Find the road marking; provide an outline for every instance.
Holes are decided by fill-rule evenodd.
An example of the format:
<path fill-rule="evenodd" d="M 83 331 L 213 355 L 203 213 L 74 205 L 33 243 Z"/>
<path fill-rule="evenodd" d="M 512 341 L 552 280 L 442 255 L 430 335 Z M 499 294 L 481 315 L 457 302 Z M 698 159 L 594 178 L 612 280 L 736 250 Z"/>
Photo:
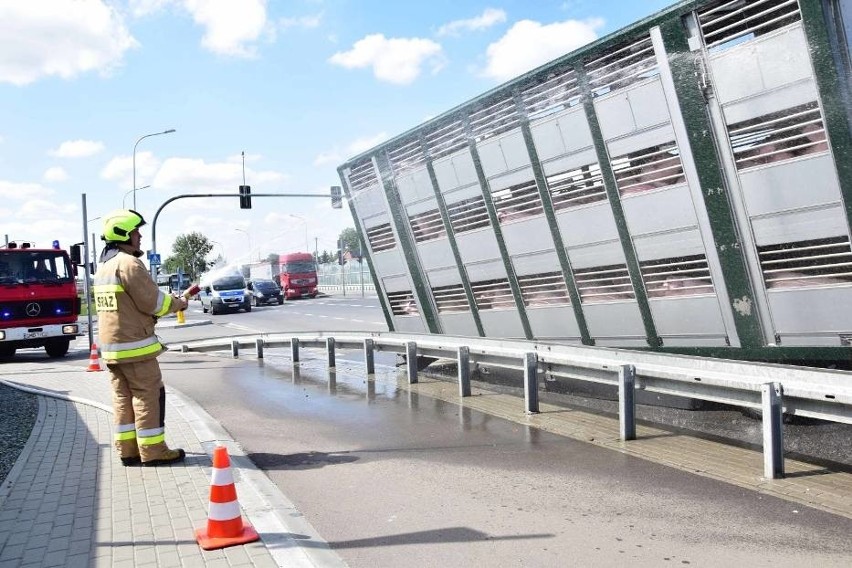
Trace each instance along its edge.
<path fill-rule="evenodd" d="M 241 325 L 232 323 L 225 323 L 224 326 L 235 329 L 243 331 L 247 331 L 253 333 L 259 333 L 256 329 Z"/>

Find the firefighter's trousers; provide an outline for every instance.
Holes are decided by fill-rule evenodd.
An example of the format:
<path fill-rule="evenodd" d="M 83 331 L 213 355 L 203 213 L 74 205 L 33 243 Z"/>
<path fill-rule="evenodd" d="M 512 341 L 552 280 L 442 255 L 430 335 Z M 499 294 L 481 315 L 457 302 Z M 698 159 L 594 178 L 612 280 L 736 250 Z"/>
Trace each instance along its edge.
<path fill-rule="evenodd" d="M 115 431 L 115 445 L 121 458 L 141 457 L 143 462 L 165 458 L 168 450 L 165 440 L 164 420 L 165 416 L 165 390 L 159 365 L 157 359 L 150 359 L 146 361 L 107 365 L 111 376 Z"/>

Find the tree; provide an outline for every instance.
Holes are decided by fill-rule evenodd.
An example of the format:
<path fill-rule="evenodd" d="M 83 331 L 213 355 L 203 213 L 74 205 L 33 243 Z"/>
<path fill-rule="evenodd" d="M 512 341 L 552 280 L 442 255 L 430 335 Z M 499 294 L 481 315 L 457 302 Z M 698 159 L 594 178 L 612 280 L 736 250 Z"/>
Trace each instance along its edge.
<path fill-rule="evenodd" d="M 190 281 L 195 281 L 212 266 L 213 262 L 207 261 L 206 257 L 213 250 L 213 245 L 206 236 L 196 231 L 185 235 L 180 235 L 176 238 L 172 248 L 172 255 L 165 259 L 163 267 L 166 272 L 176 272 L 181 269 Z"/>
<path fill-rule="evenodd" d="M 349 251 L 353 255 L 357 256 L 360 250 L 360 243 L 358 235 L 354 228 L 350 227 L 343 230 L 337 239 L 342 242 L 344 251 Z"/>

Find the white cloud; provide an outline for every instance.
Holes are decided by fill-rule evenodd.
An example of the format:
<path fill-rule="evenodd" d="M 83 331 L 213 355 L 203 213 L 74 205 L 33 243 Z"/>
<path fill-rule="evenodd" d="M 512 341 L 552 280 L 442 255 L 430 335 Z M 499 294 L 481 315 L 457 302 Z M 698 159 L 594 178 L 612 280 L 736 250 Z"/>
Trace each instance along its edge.
<path fill-rule="evenodd" d="M 437 36 L 457 36 L 463 31 L 476 31 L 486 29 L 492 26 L 506 21 L 506 12 L 500 9 L 486 8 L 481 15 L 469 19 L 455 20 L 441 26 L 437 32 Z"/>
<path fill-rule="evenodd" d="M 313 165 L 320 166 L 331 164 L 338 165 L 348 158 L 370 149 L 387 140 L 388 136 L 386 132 L 381 132 L 371 136 L 361 137 L 352 141 L 344 148 L 338 148 L 319 154 L 314 160 Z"/>
<path fill-rule="evenodd" d="M 243 171 L 241 163 L 207 163 L 200 159 L 184 158 L 170 158 L 163 163 L 152 182 L 155 187 L 167 190 L 184 190 L 201 191 L 214 193 L 223 192 L 236 192 L 243 179 Z M 273 171 L 256 171 L 246 167 L 245 172 L 247 184 L 253 187 L 253 191 L 258 192 L 261 186 L 265 186 L 264 191 L 275 192 L 279 189 L 277 185 L 285 182 L 289 177 L 285 174 Z"/>
<path fill-rule="evenodd" d="M 0 202 L 13 201 L 26 201 L 30 199 L 38 199 L 49 198 L 53 196 L 55 192 L 53 190 L 36 183 L 24 183 L 12 182 L 0 180 Z"/>
<path fill-rule="evenodd" d="M 78 139 L 76 140 L 62 142 L 57 149 L 49 151 L 49 155 L 64 158 L 76 158 L 89 157 L 99 153 L 105 148 L 102 142 Z"/>
<path fill-rule="evenodd" d="M 329 60 L 330 63 L 351 69 L 372 67 L 374 75 L 378 80 L 401 85 L 410 84 L 419 76 L 423 65 L 431 64 L 432 72 L 436 73 L 443 67 L 444 61 L 441 45 L 429 39 L 417 38 L 387 38 L 382 34 L 371 34 L 356 42 L 349 51 L 335 53 Z"/>
<path fill-rule="evenodd" d="M 66 171 L 61 167 L 50 167 L 43 175 L 43 179 L 48 182 L 61 182 L 66 181 L 69 177 Z"/>
<path fill-rule="evenodd" d="M 282 18 L 278 20 L 278 24 L 282 29 L 293 28 L 292 27 L 309 29 L 318 27 L 322 21 L 323 14 L 322 12 L 314 15 L 290 18 Z"/>
<path fill-rule="evenodd" d="M 121 15 L 107 2 L 100 0 L 54 0 L 50 2 L 3 2 L 0 6 L 0 35 L 3 39 L 3 47 L 0 51 L 0 81 L 18 86 L 26 85 L 44 77 L 73 78 L 80 74 L 93 71 L 106 75 L 121 64 L 125 52 L 138 46 L 138 42 L 131 36 Z"/>
<path fill-rule="evenodd" d="M 130 0 L 128 4 L 131 12 L 134 17 L 143 17 L 157 12 L 163 9 L 170 4 L 175 4 L 177 0 Z"/>
<path fill-rule="evenodd" d="M 237 2 L 230 0 L 184 0 L 183 5 L 197 24 L 206 29 L 201 43 L 204 48 L 216 54 L 250 58 L 256 56 L 256 43 L 264 33 L 272 33 L 267 23 L 266 0 L 241 0 Z"/>
<path fill-rule="evenodd" d="M 121 155 L 111 159 L 103 169 L 100 174 L 100 178 L 110 181 L 117 182 L 120 186 L 125 187 L 129 190 L 133 188 L 133 157 Z M 152 179 L 160 167 L 160 160 L 156 158 L 152 152 L 148 151 L 136 152 L 136 181 L 137 187 L 143 187 L 152 183 Z"/>
<path fill-rule="evenodd" d="M 571 20 L 544 25 L 530 20 L 523 20 L 516 22 L 505 35 L 496 42 L 489 45 L 487 49 L 487 65 L 483 72 L 484 76 L 503 81 L 508 80 L 597 39 L 597 32 L 604 24 L 603 19 L 590 19 L 585 21 Z"/>

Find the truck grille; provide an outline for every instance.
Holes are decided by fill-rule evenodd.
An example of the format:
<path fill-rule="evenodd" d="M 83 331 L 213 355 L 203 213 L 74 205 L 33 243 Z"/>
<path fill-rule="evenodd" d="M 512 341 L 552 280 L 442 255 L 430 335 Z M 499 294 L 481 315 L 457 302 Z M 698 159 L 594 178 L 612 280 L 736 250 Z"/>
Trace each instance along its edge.
<path fill-rule="evenodd" d="M 61 300 L 27 301 L 8 302 L 0 305 L 0 321 L 19 320 L 31 320 L 65 316 L 70 315 L 74 313 L 74 300 Z"/>

